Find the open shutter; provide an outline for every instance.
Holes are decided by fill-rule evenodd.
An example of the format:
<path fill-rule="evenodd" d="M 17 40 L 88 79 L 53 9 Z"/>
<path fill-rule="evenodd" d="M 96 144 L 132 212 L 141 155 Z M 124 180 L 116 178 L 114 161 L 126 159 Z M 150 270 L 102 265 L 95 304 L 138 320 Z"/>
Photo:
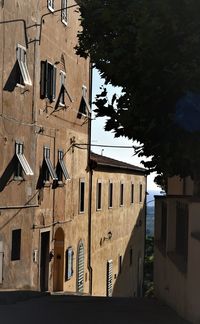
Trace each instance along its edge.
<path fill-rule="evenodd" d="M 42 99 L 47 97 L 47 88 L 48 72 L 48 62 L 46 61 L 41 61 L 41 71 L 40 88 L 40 96 Z"/>
<path fill-rule="evenodd" d="M 111 260 L 110 259 L 107 263 L 107 296 L 110 297 L 112 296 L 112 282 L 113 266 L 113 261 Z"/>
<path fill-rule="evenodd" d="M 52 77 L 52 100 L 55 100 L 56 96 L 56 72 L 57 70 L 55 66 L 53 66 Z"/>

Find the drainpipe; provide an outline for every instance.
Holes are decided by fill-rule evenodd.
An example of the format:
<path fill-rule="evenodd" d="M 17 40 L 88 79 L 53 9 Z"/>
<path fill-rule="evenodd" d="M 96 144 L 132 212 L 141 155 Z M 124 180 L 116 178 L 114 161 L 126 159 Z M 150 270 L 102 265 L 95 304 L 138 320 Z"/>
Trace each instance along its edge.
<path fill-rule="evenodd" d="M 90 111 L 88 121 L 88 150 L 87 165 L 87 169 L 89 173 L 89 183 L 88 202 L 88 261 L 89 281 L 89 294 L 92 295 L 92 278 L 93 272 L 91 264 L 91 260 L 92 242 L 92 177 L 93 171 L 91 167 L 90 159 L 91 147 L 91 118 L 92 116 Z M 92 107 L 92 63 L 90 63 L 89 89 L 90 97 L 90 107 Z"/>

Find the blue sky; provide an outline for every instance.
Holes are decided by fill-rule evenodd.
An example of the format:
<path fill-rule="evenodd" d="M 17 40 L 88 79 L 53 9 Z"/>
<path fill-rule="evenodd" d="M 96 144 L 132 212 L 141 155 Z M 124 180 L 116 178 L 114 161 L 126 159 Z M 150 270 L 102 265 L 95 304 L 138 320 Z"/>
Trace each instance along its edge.
<path fill-rule="evenodd" d="M 119 138 L 115 138 L 112 132 L 105 132 L 104 129 L 106 118 L 95 118 L 95 115 L 93 113 L 92 128 L 92 144 L 97 144 L 125 146 L 132 146 L 133 142 L 123 137 Z M 140 161 L 145 158 L 140 159 L 140 158 L 134 155 L 134 148 L 113 148 L 103 147 L 105 148 L 97 147 L 92 147 L 92 151 L 99 154 L 103 153 L 103 155 L 122 161 L 139 166 L 143 167 Z M 100 77 L 97 70 L 93 69 L 93 100 L 96 94 L 100 92 L 100 87 L 103 83 L 103 81 Z M 148 190 L 161 190 L 156 185 L 153 180 L 156 174 L 152 174 L 148 176 L 147 187 Z M 108 84 L 107 89 L 110 97 L 114 93 L 120 93 L 120 88 L 115 88 Z M 103 152 L 102 151 L 103 148 Z"/>

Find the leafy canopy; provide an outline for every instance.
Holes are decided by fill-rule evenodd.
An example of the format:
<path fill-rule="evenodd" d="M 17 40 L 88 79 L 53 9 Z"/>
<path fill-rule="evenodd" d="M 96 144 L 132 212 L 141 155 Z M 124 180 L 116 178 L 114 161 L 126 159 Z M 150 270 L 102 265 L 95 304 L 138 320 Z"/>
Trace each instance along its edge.
<path fill-rule="evenodd" d="M 137 149 L 139 156 L 146 156 L 152 159 L 143 164 L 152 171 L 157 171 L 159 175 L 170 176 L 177 175 L 184 176 L 189 175 L 194 176 L 194 171 L 199 169 L 200 156 L 199 133 L 200 127 L 194 130 L 191 125 L 189 132 L 183 125 L 188 123 L 182 122 L 185 117 L 184 106 L 190 111 L 190 101 L 186 100 L 189 94 L 192 99 L 200 90 L 200 21 L 199 17 L 200 5 L 200 0 L 81 0 L 77 0 L 80 7 L 82 31 L 78 33 L 79 42 L 77 53 L 82 56 L 90 56 L 93 63 L 105 80 L 106 84 L 110 83 L 115 86 L 121 86 L 123 90 L 119 98 L 114 95 L 111 102 L 108 101 L 106 88 L 96 97 L 97 115 L 108 117 L 105 129 L 109 131 L 114 131 L 116 136 L 126 136 L 130 139 L 137 140 L 141 144 Z M 177 113 L 177 106 L 179 102 L 184 103 Z M 197 103 L 192 109 L 199 108 Z"/>

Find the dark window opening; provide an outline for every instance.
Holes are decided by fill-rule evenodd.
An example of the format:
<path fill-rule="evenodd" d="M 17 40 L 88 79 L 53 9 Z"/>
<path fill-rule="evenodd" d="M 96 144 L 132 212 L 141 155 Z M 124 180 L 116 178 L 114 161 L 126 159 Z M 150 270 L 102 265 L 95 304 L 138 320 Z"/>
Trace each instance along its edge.
<path fill-rule="evenodd" d="M 100 210 L 102 206 L 102 184 L 103 183 L 99 182 L 97 184 L 97 210 Z"/>
<path fill-rule="evenodd" d="M 142 193 L 143 187 L 142 189 L 142 184 L 140 184 L 139 189 L 139 201 L 141 204 L 143 197 Z"/>
<path fill-rule="evenodd" d="M 112 208 L 113 206 L 113 184 L 111 181 L 109 184 L 109 208 Z"/>
<path fill-rule="evenodd" d="M 20 260 L 21 243 L 21 229 L 17 229 L 12 231 L 12 242 L 11 259 L 12 261 L 19 260 Z"/>
<path fill-rule="evenodd" d="M 85 206 L 85 183 L 82 179 L 80 182 L 80 212 L 84 212 Z"/>
<path fill-rule="evenodd" d="M 124 185 L 122 182 L 120 185 L 120 206 L 123 206 L 124 204 Z"/>
<path fill-rule="evenodd" d="M 134 202 L 134 185 L 132 182 L 131 187 L 131 204 L 135 203 Z"/>

